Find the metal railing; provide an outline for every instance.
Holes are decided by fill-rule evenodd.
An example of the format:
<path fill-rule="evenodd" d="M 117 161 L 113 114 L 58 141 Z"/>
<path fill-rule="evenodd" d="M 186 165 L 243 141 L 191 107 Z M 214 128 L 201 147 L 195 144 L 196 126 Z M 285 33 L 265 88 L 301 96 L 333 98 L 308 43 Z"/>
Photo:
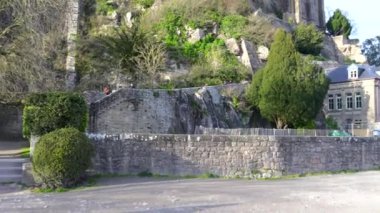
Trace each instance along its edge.
<path fill-rule="evenodd" d="M 325 137 L 354 137 L 352 136 L 366 137 L 371 136 L 369 129 L 355 129 L 352 131 L 337 130 L 319 129 L 276 129 L 254 128 L 245 128 L 233 129 L 211 128 L 206 128 L 201 126 L 196 129 L 196 134 L 222 135 L 246 135 L 269 136 L 294 136 Z"/>

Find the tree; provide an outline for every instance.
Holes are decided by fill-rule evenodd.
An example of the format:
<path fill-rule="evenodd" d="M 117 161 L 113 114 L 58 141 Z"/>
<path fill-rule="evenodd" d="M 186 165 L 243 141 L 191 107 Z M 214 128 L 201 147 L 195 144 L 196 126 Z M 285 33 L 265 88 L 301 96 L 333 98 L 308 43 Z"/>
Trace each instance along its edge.
<path fill-rule="evenodd" d="M 258 108 L 263 116 L 269 120 L 273 120 L 276 124 L 277 128 L 284 128 L 288 126 L 301 127 L 313 120 L 322 107 L 323 101 L 329 86 L 328 81 L 323 72 L 322 69 L 311 63 L 311 59 L 307 58 L 303 59 L 297 51 L 290 35 L 280 29 L 276 34 L 274 42 L 271 47 L 271 51 L 269 56 L 267 65 L 256 73 L 252 82 L 247 91 L 246 96 L 249 103 L 253 106 Z"/>
<path fill-rule="evenodd" d="M 313 25 L 299 24 L 293 33 L 293 37 L 296 48 L 300 53 L 306 54 L 319 55 L 322 48 L 323 48 L 324 34 L 320 31 Z"/>
<path fill-rule="evenodd" d="M 152 86 L 153 88 L 153 83 L 157 73 L 161 72 L 165 70 L 166 60 L 166 53 L 165 48 L 163 44 L 151 41 L 147 41 L 146 43 L 141 46 L 136 48 L 136 49 L 139 54 L 135 57 L 133 59 L 134 62 L 137 70 L 138 70 L 139 76 L 146 76 L 150 78 Z M 142 80 L 142 77 L 138 77 L 138 80 Z"/>
<path fill-rule="evenodd" d="M 67 1 L 43 0 L 30 1 L 16 0 L 0 0 L 0 7 L 0 93 L 19 92 L 31 92 L 51 90 L 56 90 L 63 87 L 63 83 L 66 58 L 66 35 L 61 30 L 65 28 L 67 11 Z"/>
<path fill-rule="evenodd" d="M 362 52 L 367 58 L 369 64 L 371 65 L 380 66 L 380 36 L 378 36 L 374 38 L 368 39 L 363 43 L 362 48 Z"/>
<path fill-rule="evenodd" d="M 333 15 L 328 21 L 326 25 L 327 30 L 330 35 L 336 36 L 343 35 L 347 38 L 349 37 L 352 31 L 352 25 L 346 16 L 345 17 L 339 9 L 337 9 L 334 13 Z"/>

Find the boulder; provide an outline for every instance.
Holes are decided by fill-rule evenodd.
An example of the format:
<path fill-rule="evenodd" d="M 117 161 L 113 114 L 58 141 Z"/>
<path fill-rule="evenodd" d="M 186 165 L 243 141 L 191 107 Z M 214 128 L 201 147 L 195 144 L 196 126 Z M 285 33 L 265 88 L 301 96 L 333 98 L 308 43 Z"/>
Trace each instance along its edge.
<path fill-rule="evenodd" d="M 231 38 L 226 40 L 226 45 L 229 51 L 233 54 L 237 56 L 241 54 L 241 50 L 238 42 L 235 38 Z"/>
<path fill-rule="evenodd" d="M 214 22 L 213 24 L 212 33 L 214 35 L 218 35 L 219 33 L 219 28 L 220 28 L 218 24 L 219 23 Z"/>
<path fill-rule="evenodd" d="M 199 41 L 205 37 L 205 32 L 201 29 L 198 28 L 194 30 L 195 31 L 190 32 L 190 38 L 187 40 L 191 43 L 195 43 Z"/>
<path fill-rule="evenodd" d="M 256 49 L 254 45 L 250 42 L 244 39 L 242 39 L 241 44 L 242 51 L 242 55 L 240 57 L 240 61 L 248 68 L 252 70 L 252 72 L 253 72 L 259 69 L 262 65 L 256 53 Z"/>
<path fill-rule="evenodd" d="M 133 26 L 133 19 L 132 12 L 127 12 L 124 18 L 124 19 L 126 26 L 131 27 Z"/>
<path fill-rule="evenodd" d="M 265 46 L 261 46 L 263 45 L 259 46 L 257 51 L 258 57 L 260 60 L 265 61 L 268 59 L 269 53 L 269 49 Z"/>

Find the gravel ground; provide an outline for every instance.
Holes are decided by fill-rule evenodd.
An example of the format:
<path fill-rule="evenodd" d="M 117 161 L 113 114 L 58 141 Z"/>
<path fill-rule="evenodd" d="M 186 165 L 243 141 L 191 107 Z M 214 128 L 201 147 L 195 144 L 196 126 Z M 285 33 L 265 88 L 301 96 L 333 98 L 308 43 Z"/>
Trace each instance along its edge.
<path fill-rule="evenodd" d="M 287 180 L 260 181 L 244 180 L 202 179 L 170 180 L 147 178 L 115 178 L 99 179 L 97 186 L 61 193 L 33 193 L 27 190 L 21 190 L 15 185 L 0 185 L 0 212 L 7 212 L 146 212 L 380 212 L 380 172 L 374 171 L 353 174 L 318 176 Z"/>

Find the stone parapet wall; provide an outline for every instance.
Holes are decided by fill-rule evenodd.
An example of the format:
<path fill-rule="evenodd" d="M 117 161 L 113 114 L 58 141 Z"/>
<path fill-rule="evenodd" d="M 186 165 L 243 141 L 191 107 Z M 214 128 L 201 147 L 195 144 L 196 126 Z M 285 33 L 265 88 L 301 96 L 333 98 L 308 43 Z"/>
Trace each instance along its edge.
<path fill-rule="evenodd" d="M 97 173 L 136 174 L 143 172 L 150 172 L 154 174 L 169 175 L 196 175 L 208 173 L 226 177 L 271 177 L 299 173 L 330 171 L 376 169 L 380 167 L 380 138 L 346 138 L 324 137 L 301 137 L 257 136 L 235 136 L 221 135 L 217 136 L 205 135 L 164 135 L 142 134 L 123 134 L 125 135 L 91 137 L 96 150 L 93 168 Z"/>
<path fill-rule="evenodd" d="M 228 84 L 230 85 L 204 87 L 200 88 L 188 88 L 168 90 L 137 89 L 127 88 L 119 90 L 105 97 L 90 104 L 90 113 L 89 132 L 94 133 L 120 134 L 123 133 L 146 133 L 169 134 L 193 134 L 197 126 L 201 125 L 212 128 L 231 128 L 244 127 L 246 123 L 240 114 L 236 111 L 231 102 L 232 97 L 241 97 L 247 84 Z M 88 96 L 87 100 L 97 100 Z"/>

